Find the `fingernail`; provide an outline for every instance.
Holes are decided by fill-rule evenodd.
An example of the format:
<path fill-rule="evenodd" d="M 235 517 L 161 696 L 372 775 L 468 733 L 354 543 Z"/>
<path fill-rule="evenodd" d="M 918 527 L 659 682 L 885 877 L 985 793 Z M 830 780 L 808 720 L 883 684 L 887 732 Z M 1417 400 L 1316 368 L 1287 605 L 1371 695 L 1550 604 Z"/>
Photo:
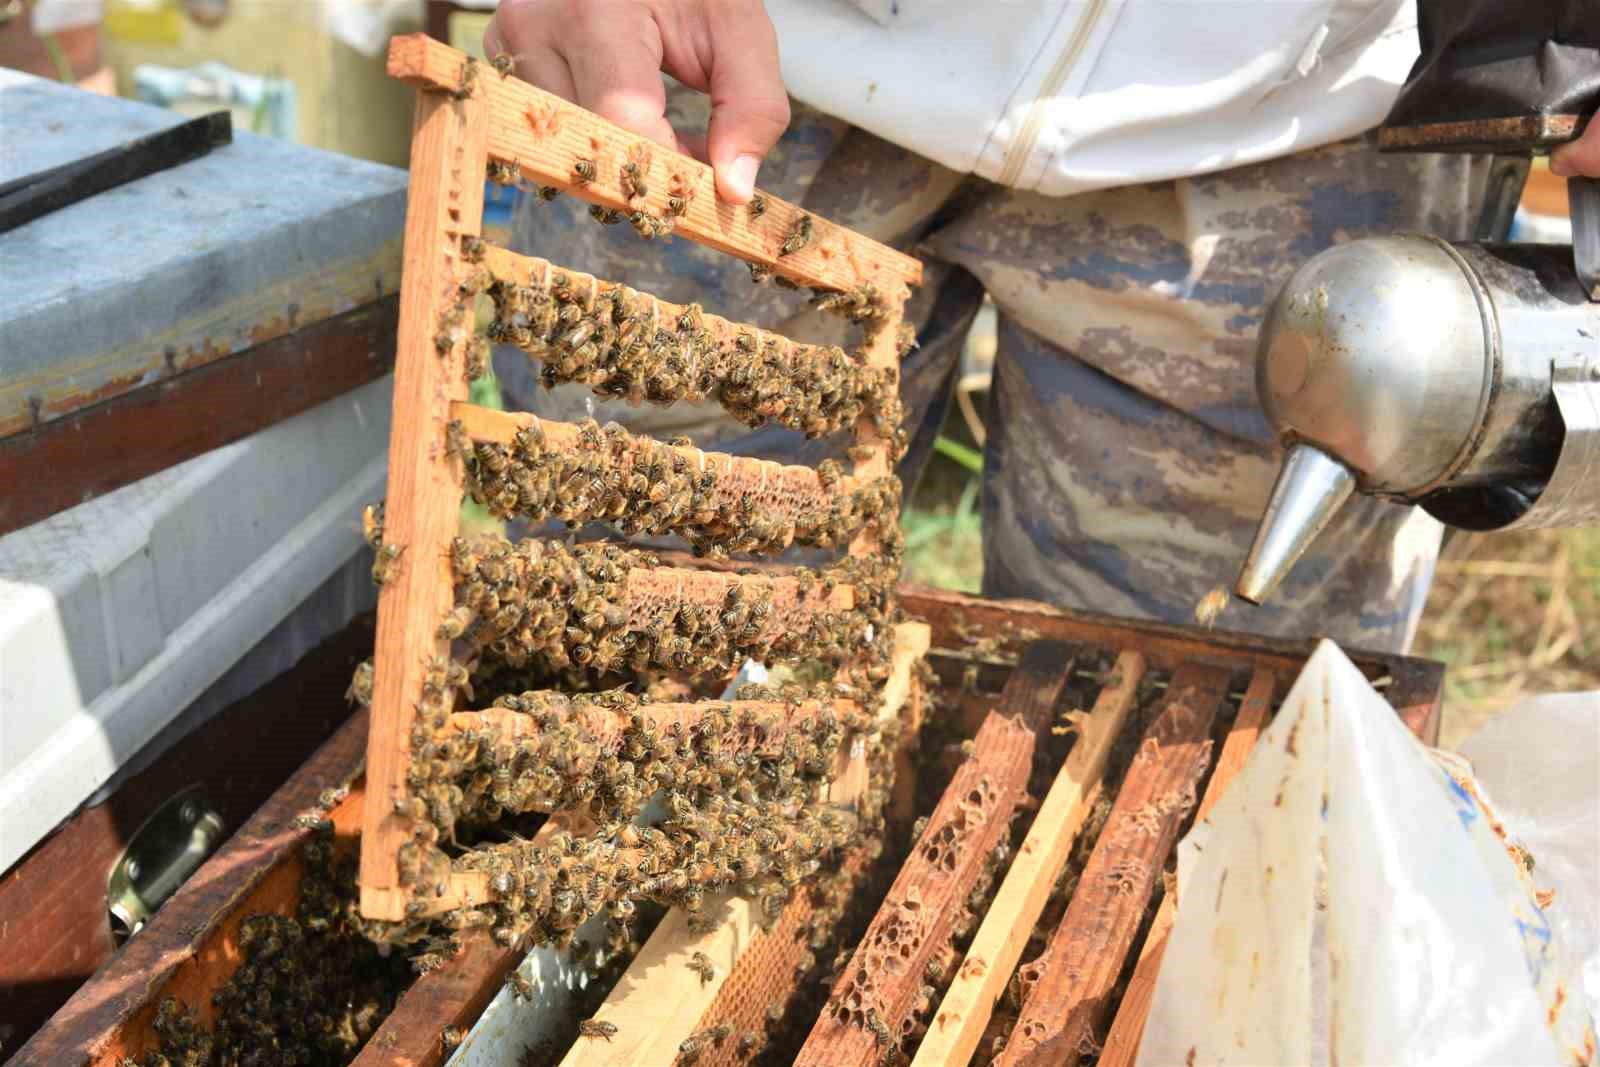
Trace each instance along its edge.
<path fill-rule="evenodd" d="M 726 169 L 725 182 L 731 191 L 747 201 L 754 193 L 756 176 L 760 165 L 760 160 L 758 156 L 746 153 L 737 157 Z"/>

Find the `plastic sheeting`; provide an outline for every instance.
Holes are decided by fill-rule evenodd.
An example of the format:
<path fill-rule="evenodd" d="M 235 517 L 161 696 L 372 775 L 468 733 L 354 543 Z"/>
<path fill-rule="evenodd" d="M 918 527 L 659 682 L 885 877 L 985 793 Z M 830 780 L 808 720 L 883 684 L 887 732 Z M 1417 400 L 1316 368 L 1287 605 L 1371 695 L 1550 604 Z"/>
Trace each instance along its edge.
<path fill-rule="evenodd" d="M 1212 813 L 1178 847 L 1178 910 L 1140 1050 L 1138 1064 L 1449 1064 L 1453 1066 L 1584 1063 L 1593 1055 L 1594 1033 L 1552 921 L 1569 900 L 1541 908 L 1533 887 L 1496 832 L 1499 822 L 1462 768 L 1441 767 L 1331 641 L 1321 643 L 1242 770 Z"/>

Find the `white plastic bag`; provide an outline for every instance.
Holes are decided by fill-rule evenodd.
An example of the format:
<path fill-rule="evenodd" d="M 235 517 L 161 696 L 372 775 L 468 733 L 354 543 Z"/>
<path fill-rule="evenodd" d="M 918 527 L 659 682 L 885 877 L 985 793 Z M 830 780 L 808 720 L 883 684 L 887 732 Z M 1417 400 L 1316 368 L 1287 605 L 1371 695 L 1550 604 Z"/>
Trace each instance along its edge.
<path fill-rule="evenodd" d="M 1539 887 L 1556 895 L 1547 914 L 1564 953 L 1581 970 L 1589 1011 L 1600 1017 L 1600 691 L 1543 695 L 1530 698 L 1497 715 L 1459 746 L 1512 837 L 1528 851 Z"/>
<path fill-rule="evenodd" d="M 1179 844 L 1178 909 L 1140 1049 L 1139 1065 L 1435 1064 L 1462 1067 L 1589 1062 L 1594 1052 L 1593 1027 L 1544 914 L 1473 792 L 1440 767 L 1335 645 L 1321 643 L 1242 770 L 1212 813 Z"/>

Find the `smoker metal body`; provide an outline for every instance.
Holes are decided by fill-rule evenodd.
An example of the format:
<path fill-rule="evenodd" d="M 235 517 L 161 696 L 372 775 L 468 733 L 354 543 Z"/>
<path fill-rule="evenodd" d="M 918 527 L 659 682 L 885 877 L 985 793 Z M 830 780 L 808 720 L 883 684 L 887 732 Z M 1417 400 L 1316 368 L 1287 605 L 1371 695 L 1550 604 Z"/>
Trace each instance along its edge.
<path fill-rule="evenodd" d="M 1400 234 L 1351 242 L 1325 251 L 1302 265 L 1269 309 L 1258 340 L 1257 386 L 1264 412 L 1289 451 L 1234 592 L 1253 603 L 1264 600 L 1345 499 L 1356 491 L 1422 507 L 1442 521 L 1471 531 L 1600 523 L 1600 311 L 1574 269 L 1573 250 L 1565 246 L 1450 244 L 1430 235 Z"/>

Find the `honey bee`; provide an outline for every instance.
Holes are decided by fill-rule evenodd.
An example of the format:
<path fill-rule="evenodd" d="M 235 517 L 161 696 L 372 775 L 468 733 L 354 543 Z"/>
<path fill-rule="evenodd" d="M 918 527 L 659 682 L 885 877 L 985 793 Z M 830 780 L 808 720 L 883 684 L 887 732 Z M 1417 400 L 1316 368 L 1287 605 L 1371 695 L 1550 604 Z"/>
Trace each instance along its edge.
<path fill-rule="evenodd" d="M 506 985 L 513 990 L 514 998 L 519 1002 L 532 1002 L 535 998 L 537 990 L 533 981 L 518 969 L 514 969 L 507 974 Z"/>
<path fill-rule="evenodd" d="M 592 205 L 589 210 L 590 216 L 603 225 L 614 225 L 622 222 L 625 216 L 621 212 L 598 205 Z"/>
<path fill-rule="evenodd" d="M 686 214 L 688 205 L 688 198 L 674 195 L 668 197 L 665 210 L 667 215 L 673 217 L 680 217 Z"/>
<path fill-rule="evenodd" d="M 1212 627 L 1229 603 L 1229 593 L 1225 587 L 1217 586 L 1209 591 L 1198 603 L 1194 611 L 1194 618 L 1197 623 L 1208 628 Z"/>
<path fill-rule="evenodd" d="M 515 185 L 520 177 L 519 169 L 511 163 L 495 160 L 491 160 L 488 164 L 486 174 L 488 180 L 500 185 Z"/>
<path fill-rule="evenodd" d="M 467 261 L 476 263 L 481 261 L 486 251 L 486 244 L 481 238 L 473 236 L 463 237 L 461 244 L 462 257 Z"/>
<path fill-rule="evenodd" d="M 872 1032 L 876 1045 L 889 1046 L 892 1040 L 891 1034 L 887 1025 L 874 1008 L 869 1008 L 866 1013 L 864 1022 L 867 1028 Z"/>
<path fill-rule="evenodd" d="M 772 271 L 770 267 L 756 262 L 749 262 L 748 266 L 752 282 L 759 284 L 764 283 L 772 277 Z"/>
<path fill-rule="evenodd" d="M 707 984 L 715 978 L 715 967 L 703 952 L 696 951 L 692 955 L 686 966 L 700 978 L 702 985 Z"/>
<path fill-rule="evenodd" d="M 631 161 L 621 165 L 619 184 L 625 199 L 644 198 L 648 196 L 648 187 L 645 181 L 640 166 L 635 162 Z"/>
<path fill-rule="evenodd" d="M 468 344 L 465 355 L 464 374 L 469 383 L 489 374 L 491 354 L 488 342 L 482 336 L 474 336 Z"/>
<path fill-rule="evenodd" d="M 499 53 L 493 57 L 491 64 L 503 79 L 512 74 L 516 65 L 513 56 L 508 53 Z"/>
<path fill-rule="evenodd" d="M 471 96 L 477 84 L 477 61 L 469 55 L 462 67 L 458 87 L 450 92 L 451 97 L 458 101 L 464 100 Z"/>
<path fill-rule="evenodd" d="M 442 1030 L 440 1036 L 441 1044 L 447 1052 L 453 1050 L 465 1040 L 465 1031 L 457 1026 L 450 1026 Z"/>
<path fill-rule="evenodd" d="M 764 215 L 767 209 L 767 203 L 765 195 L 757 193 L 748 201 L 747 210 L 750 218 L 755 219 Z"/>
<path fill-rule="evenodd" d="M 539 200 L 545 202 L 550 202 L 557 198 L 560 194 L 561 190 L 555 186 L 551 186 L 539 185 L 536 190 L 536 194 Z"/>
<path fill-rule="evenodd" d="M 813 222 L 809 215 L 802 213 L 798 217 L 782 245 L 778 254 L 780 257 L 796 253 L 804 248 L 810 241 L 813 229 Z"/>
<path fill-rule="evenodd" d="M 603 1038 L 609 1042 L 618 1031 L 617 1025 L 603 1020 L 587 1019 L 579 1022 L 579 1033 L 580 1037 Z"/>
<path fill-rule="evenodd" d="M 581 186 L 592 182 L 598 173 L 594 161 L 586 158 L 579 158 L 574 162 L 573 171 L 574 176 L 573 184 Z"/>
<path fill-rule="evenodd" d="M 381 587 L 393 577 L 396 563 L 404 552 L 404 546 L 389 544 L 384 544 L 377 550 L 371 572 L 372 578 L 375 584 Z"/>
<path fill-rule="evenodd" d="M 371 704 L 374 679 L 374 669 L 372 661 L 368 660 L 358 665 L 354 673 L 346 694 L 347 702 L 367 706 Z"/>

